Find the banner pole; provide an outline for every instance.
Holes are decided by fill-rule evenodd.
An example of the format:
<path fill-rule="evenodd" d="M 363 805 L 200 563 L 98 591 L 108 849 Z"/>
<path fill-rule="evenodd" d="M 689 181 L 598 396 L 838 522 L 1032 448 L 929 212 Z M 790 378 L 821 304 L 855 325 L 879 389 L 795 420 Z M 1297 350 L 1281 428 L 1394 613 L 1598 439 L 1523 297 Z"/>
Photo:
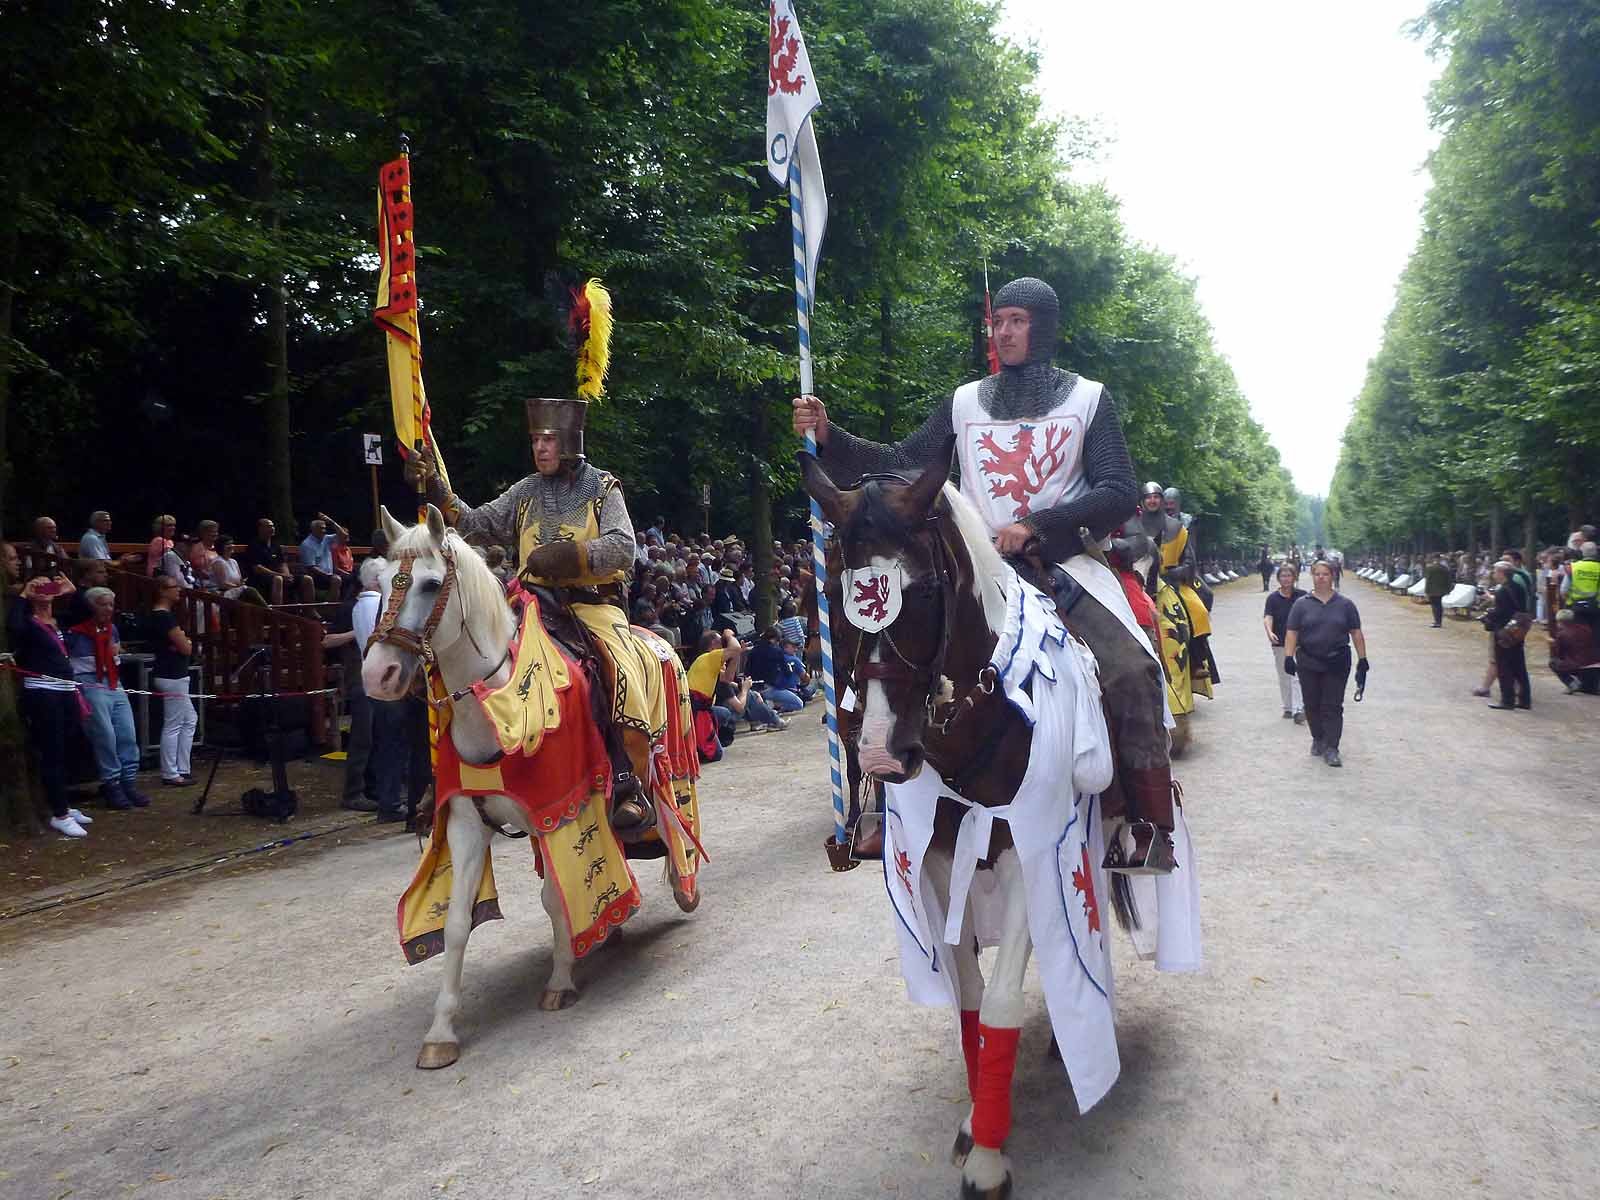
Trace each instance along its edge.
<path fill-rule="evenodd" d="M 840 741 L 838 729 L 830 614 L 826 588 L 826 536 L 821 509 L 813 497 L 809 504 L 826 718 L 832 803 L 836 844 L 845 845 L 847 836 Z M 796 314 L 801 395 L 813 394 L 814 385 L 811 346 L 811 282 L 807 276 L 804 204 L 798 163 L 790 160 L 789 189 L 794 247 Z M 815 457 L 818 449 L 814 430 L 806 433 L 806 450 Z"/>

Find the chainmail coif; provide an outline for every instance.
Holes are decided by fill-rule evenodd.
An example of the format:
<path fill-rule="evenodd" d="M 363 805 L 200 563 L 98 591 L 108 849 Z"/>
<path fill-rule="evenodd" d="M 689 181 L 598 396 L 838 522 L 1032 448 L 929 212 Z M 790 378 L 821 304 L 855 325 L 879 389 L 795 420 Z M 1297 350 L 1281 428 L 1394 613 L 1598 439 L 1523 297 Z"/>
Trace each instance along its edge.
<path fill-rule="evenodd" d="M 1059 301 L 1053 287 L 1038 278 L 1023 277 L 1004 284 L 993 297 L 992 308 L 996 312 L 1005 307 L 1019 307 L 1027 310 L 1031 317 L 1026 361 L 1017 367 L 1002 366 L 1000 372 L 981 381 L 978 397 L 985 411 L 997 419 L 1004 420 L 1042 416 L 1058 404 L 1063 385 L 1070 387 L 1074 377 L 1070 373 L 1056 369 L 1052 364 L 1059 337 Z"/>

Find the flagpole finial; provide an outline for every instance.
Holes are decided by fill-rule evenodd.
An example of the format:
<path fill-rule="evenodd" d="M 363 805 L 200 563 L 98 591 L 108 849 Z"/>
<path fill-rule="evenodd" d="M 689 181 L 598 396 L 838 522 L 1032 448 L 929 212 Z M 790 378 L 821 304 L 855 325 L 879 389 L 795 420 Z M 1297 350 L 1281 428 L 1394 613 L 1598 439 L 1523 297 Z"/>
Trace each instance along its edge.
<path fill-rule="evenodd" d="M 409 157 L 410 149 L 410 141 L 409 134 L 402 130 L 399 135 L 399 141 L 400 153 L 402 156 Z"/>

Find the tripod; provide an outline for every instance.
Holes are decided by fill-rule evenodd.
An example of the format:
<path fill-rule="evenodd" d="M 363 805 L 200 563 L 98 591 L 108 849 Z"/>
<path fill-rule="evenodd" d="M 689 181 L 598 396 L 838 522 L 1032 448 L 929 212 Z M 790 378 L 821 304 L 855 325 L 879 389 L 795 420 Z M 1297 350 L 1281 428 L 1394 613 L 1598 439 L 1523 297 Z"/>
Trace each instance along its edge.
<path fill-rule="evenodd" d="M 285 822 L 297 812 L 298 796 L 288 785 L 284 745 L 269 646 L 262 646 L 255 650 L 229 677 L 229 687 L 237 687 L 240 679 L 257 660 L 262 660 L 265 670 L 260 696 L 240 701 L 240 715 L 251 702 L 264 704 L 266 713 L 266 742 L 272 773 L 272 791 L 250 788 L 240 797 L 244 814 Z M 203 811 L 225 750 L 219 743 L 204 789 L 195 802 L 192 812 L 197 815 Z"/>

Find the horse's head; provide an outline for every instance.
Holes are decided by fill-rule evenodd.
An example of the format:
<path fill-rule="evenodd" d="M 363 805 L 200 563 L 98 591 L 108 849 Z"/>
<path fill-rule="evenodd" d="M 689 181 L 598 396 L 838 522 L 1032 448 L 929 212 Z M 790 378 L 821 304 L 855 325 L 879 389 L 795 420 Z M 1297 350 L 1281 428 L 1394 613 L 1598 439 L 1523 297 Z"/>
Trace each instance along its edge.
<path fill-rule="evenodd" d="M 948 477 L 955 440 L 952 436 L 929 468 L 912 481 L 898 476 L 867 476 L 856 489 L 840 491 L 812 455 L 800 456 L 804 485 L 835 529 L 838 570 L 830 570 L 827 582 L 836 660 L 849 675 L 856 692 L 860 727 L 858 762 L 862 771 L 888 783 L 904 783 L 919 774 L 925 758 L 924 742 L 930 711 L 941 688 L 955 618 L 956 560 L 938 523 L 945 509 L 940 496 Z"/>
<path fill-rule="evenodd" d="M 429 504 L 426 521 L 408 529 L 395 521 L 384 507 L 381 519 L 389 540 L 391 560 L 380 576 L 380 617 L 369 645 L 365 648 L 362 679 L 367 696 L 382 700 L 397 700 L 407 695 L 418 663 L 448 648 L 464 629 L 463 588 L 459 586 L 461 568 L 476 555 L 457 534 L 449 530 L 439 509 Z"/>

